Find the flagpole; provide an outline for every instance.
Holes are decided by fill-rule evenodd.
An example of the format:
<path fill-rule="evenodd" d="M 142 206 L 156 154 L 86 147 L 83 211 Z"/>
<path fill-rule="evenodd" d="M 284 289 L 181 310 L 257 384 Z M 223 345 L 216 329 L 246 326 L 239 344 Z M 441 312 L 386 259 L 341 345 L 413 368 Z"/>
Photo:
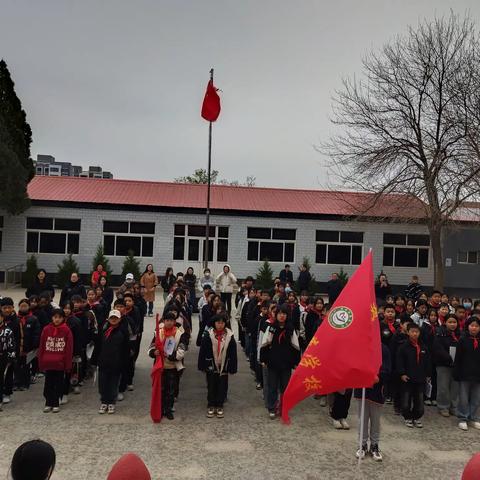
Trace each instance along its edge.
<path fill-rule="evenodd" d="M 204 258 L 204 269 L 208 268 L 209 256 L 209 238 L 210 216 L 211 185 L 211 160 L 212 138 L 212 123 L 210 120 L 209 125 L 209 131 L 208 154 L 207 184 L 207 197 L 206 220 L 206 228 Z M 210 69 L 210 80 L 213 81 L 214 68 Z"/>
<path fill-rule="evenodd" d="M 363 445 L 364 422 L 365 410 L 365 403 L 366 389 L 362 388 L 361 406 L 360 415 L 359 444 L 359 450 L 361 450 Z M 358 465 L 359 463 L 359 466 L 362 459 L 360 455 Z"/>

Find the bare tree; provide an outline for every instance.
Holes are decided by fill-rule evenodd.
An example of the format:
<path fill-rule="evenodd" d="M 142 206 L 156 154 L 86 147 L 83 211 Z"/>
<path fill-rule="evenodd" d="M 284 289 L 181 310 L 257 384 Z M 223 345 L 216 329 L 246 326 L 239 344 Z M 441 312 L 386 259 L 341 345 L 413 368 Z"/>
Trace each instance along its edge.
<path fill-rule="evenodd" d="M 449 17 L 422 22 L 417 28 L 409 28 L 407 36 L 397 37 L 378 52 L 371 53 L 363 59 L 363 79 L 343 79 L 343 88 L 335 93 L 332 122 L 343 130 L 320 147 L 321 152 L 331 157 L 331 171 L 338 182 L 343 187 L 374 193 L 376 198 L 385 201 L 385 194 L 400 193 L 411 200 L 420 200 L 430 235 L 433 254 L 435 286 L 443 289 L 444 277 L 442 235 L 446 227 L 454 220 L 459 208 L 468 201 L 477 200 L 480 195 L 479 175 L 480 171 L 480 73 L 479 62 L 480 46 L 474 23 L 468 18 L 461 19 L 452 13 Z"/>

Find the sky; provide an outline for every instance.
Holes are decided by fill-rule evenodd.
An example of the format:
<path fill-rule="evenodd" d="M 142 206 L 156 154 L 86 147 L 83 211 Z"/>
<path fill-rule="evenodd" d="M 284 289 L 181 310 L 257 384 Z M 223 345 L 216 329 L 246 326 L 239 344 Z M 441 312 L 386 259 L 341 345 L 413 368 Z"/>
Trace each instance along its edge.
<path fill-rule="evenodd" d="M 221 91 L 222 113 L 213 127 L 212 167 L 220 171 L 220 178 L 243 181 L 249 175 L 255 176 L 257 186 L 304 188 L 323 188 L 335 181 L 328 176 L 327 161 L 314 147 L 331 136 L 332 97 L 345 76 L 361 76 L 361 58 L 370 51 L 376 50 L 419 20 L 449 13 L 450 9 L 480 21 L 480 2 L 476 0 L 299 0 L 295 1 L 251 0 L 76 0 L 0 0 L 0 55 L 7 63 L 33 132 L 32 156 L 49 153 L 58 160 L 83 165 L 99 165 L 113 173 L 115 178 L 168 181 L 207 166 L 208 123 L 199 116 L 210 68 L 215 68 L 215 84 Z"/>

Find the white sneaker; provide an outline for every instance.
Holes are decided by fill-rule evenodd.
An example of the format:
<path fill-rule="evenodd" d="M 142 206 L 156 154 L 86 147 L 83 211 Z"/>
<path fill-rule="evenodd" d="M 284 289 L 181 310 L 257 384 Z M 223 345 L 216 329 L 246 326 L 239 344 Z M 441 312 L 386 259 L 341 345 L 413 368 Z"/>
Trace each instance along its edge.
<path fill-rule="evenodd" d="M 53 413 L 58 413 L 60 412 L 60 408 L 58 407 L 53 407 L 52 410 Z"/>
<path fill-rule="evenodd" d="M 335 429 L 343 429 L 343 427 L 341 421 L 337 420 L 333 420 L 333 425 Z"/>
<path fill-rule="evenodd" d="M 64 395 L 60 400 L 60 405 L 64 405 L 68 403 L 68 395 Z"/>
<path fill-rule="evenodd" d="M 320 403 L 319 403 L 321 407 L 326 407 L 327 403 L 327 397 L 326 395 L 322 395 L 320 399 Z"/>
<path fill-rule="evenodd" d="M 123 401 L 124 399 L 124 394 L 122 393 L 118 393 L 117 400 L 118 401 Z"/>
<path fill-rule="evenodd" d="M 73 393 L 76 394 L 80 394 L 81 392 L 81 390 L 79 386 L 74 386 L 73 389 Z"/>
<path fill-rule="evenodd" d="M 11 402 L 11 399 L 9 395 L 4 395 L 3 398 L 3 404 L 7 404 Z"/>
<path fill-rule="evenodd" d="M 340 419 L 340 421 L 342 429 L 349 430 L 350 428 L 349 424 L 347 423 L 346 419 Z"/>
<path fill-rule="evenodd" d="M 131 385 L 127 385 L 127 389 L 128 391 L 132 391 L 134 390 L 134 386 L 132 383 Z"/>
<path fill-rule="evenodd" d="M 458 427 L 462 430 L 467 431 L 468 429 L 468 425 L 466 421 L 462 421 L 458 423 Z"/>
<path fill-rule="evenodd" d="M 45 406 L 43 410 L 44 413 L 48 413 L 52 411 L 52 407 L 46 406 Z"/>
<path fill-rule="evenodd" d="M 115 412 L 115 405 L 111 404 L 109 405 L 108 406 L 108 414 L 114 414 Z"/>
<path fill-rule="evenodd" d="M 479 429 L 480 431 L 480 422 L 478 421 L 474 421 L 473 423 L 473 427 L 476 429 Z"/>
<path fill-rule="evenodd" d="M 367 445 L 363 445 L 361 449 L 357 450 L 356 454 L 356 458 L 360 459 L 364 459 L 368 450 L 368 449 Z"/>
<path fill-rule="evenodd" d="M 108 408 L 107 404 L 101 404 L 101 405 L 98 412 L 100 414 L 104 414 L 106 413 Z"/>

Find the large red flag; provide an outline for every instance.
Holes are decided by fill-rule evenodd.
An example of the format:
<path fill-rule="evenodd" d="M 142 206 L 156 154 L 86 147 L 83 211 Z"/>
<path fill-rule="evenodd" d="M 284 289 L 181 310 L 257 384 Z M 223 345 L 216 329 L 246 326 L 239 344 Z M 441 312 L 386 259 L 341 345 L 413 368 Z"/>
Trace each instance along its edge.
<path fill-rule="evenodd" d="M 204 99 L 202 106 L 201 115 L 204 119 L 210 122 L 215 122 L 219 116 L 221 108 L 220 103 L 220 98 L 217 92 L 218 89 L 213 85 L 213 80 L 210 80 L 207 87 Z"/>
<path fill-rule="evenodd" d="M 163 355 L 164 357 L 163 347 L 163 343 L 160 338 L 159 331 L 159 313 L 156 317 L 155 342 L 156 349 L 161 353 L 156 358 L 151 371 L 152 389 L 151 400 L 150 413 L 153 423 L 160 423 L 162 416 L 162 377 L 164 365 Z"/>
<path fill-rule="evenodd" d="M 289 421 L 288 411 L 306 397 L 316 394 L 322 395 L 349 388 L 371 387 L 381 365 L 381 345 L 374 288 L 372 252 L 370 252 L 352 276 L 315 334 L 303 355 L 300 363 L 294 372 L 284 393 L 282 401 L 282 418 L 287 424 Z"/>

